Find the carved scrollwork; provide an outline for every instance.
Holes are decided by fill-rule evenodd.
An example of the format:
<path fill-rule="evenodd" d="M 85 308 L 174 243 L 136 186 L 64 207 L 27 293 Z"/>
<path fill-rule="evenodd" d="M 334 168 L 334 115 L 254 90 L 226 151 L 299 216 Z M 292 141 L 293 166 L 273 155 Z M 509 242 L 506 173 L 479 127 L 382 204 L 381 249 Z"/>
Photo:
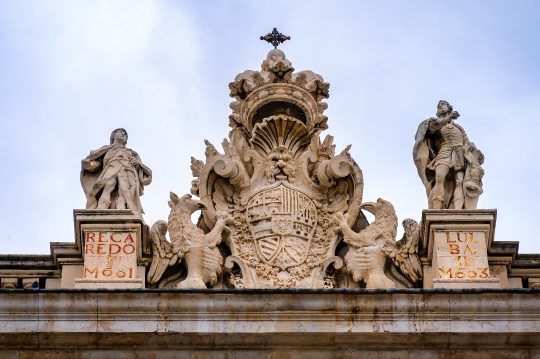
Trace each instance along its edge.
<path fill-rule="evenodd" d="M 197 180 L 197 192 L 206 206 L 202 214 L 204 225 L 213 230 L 219 221 L 217 214 L 225 210 L 232 219 L 228 226 L 230 231 L 223 239 L 232 254 L 226 258 L 224 267 L 229 274 L 229 283 L 236 288 L 325 288 L 335 286 L 333 276 L 342 266 L 342 260 L 334 256 L 339 240 L 331 215 L 337 213 L 348 213 L 356 219 L 361 209 L 351 201 L 361 201 L 363 186 L 362 173 L 346 149 L 336 156 L 332 136 L 327 136 L 322 143 L 319 137 L 322 129 L 326 128 L 326 118 L 321 113 L 328 107 L 321 100 L 328 97 L 328 84 L 318 75 L 310 71 L 296 72 L 280 50 L 273 50 L 263 63 L 261 71 L 244 71 L 230 84 L 231 94 L 237 100 L 232 103 L 231 125 L 233 129 L 228 138 L 222 142 L 223 154 L 206 140 L 206 163 L 192 162 Z"/>

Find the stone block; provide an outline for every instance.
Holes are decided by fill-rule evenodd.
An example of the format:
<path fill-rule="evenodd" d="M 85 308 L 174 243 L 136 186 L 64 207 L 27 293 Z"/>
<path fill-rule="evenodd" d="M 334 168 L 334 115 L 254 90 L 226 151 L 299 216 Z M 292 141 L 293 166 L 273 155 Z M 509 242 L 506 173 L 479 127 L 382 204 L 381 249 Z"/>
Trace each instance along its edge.
<path fill-rule="evenodd" d="M 442 279 L 433 279 L 433 288 L 459 289 L 472 288 L 500 288 L 500 283 L 498 278 L 476 279 L 467 279 L 469 278 L 457 279 L 453 278 L 451 279 L 446 278 Z"/>
<path fill-rule="evenodd" d="M 61 285 L 61 278 L 47 278 L 45 284 L 45 288 L 50 289 L 57 289 L 62 288 Z"/>
<path fill-rule="evenodd" d="M 74 288 L 145 288 L 144 272 L 139 269 L 139 265 L 142 261 L 143 222 L 129 211 L 123 210 L 81 210 L 75 212 L 75 223 L 77 236 L 76 240 L 81 250 L 84 262 L 82 273 L 74 281 Z"/>
<path fill-rule="evenodd" d="M 528 278 L 528 288 L 540 288 L 540 278 Z"/>
<path fill-rule="evenodd" d="M 38 351 L 20 351 L 18 354 L 18 359 L 78 359 L 78 355 L 77 351 L 72 351 L 74 350 L 69 351 L 53 350 L 40 350 Z"/>
<path fill-rule="evenodd" d="M 38 289 L 39 287 L 39 278 L 23 278 L 22 280 L 22 284 L 23 288 L 28 289 L 34 288 L 33 287 L 34 283 L 37 282 Z"/>
<path fill-rule="evenodd" d="M 18 287 L 18 278 L 2 278 L 0 284 L 1 282 L 1 288 L 4 289 L 14 289 Z"/>
<path fill-rule="evenodd" d="M 489 270 L 492 277 L 495 278 L 499 279 L 500 287 L 501 288 L 510 288 L 508 278 L 508 270 L 506 265 L 489 265 Z"/>
<path fill-rule="evenodd" d="M 488 258 L 488 250 L 492 244 L 496 210 L 425 210 L 423 214 L 423 246 L 426 250 L 427 263 L 431 264 L 433 288 L 501 288 L 501 284 L 506 288 L 508 284 L 506 269 L 501 266 L 492 266 L 496 273 L 491 273 Z M 424 268 L 428 268 L 425 264 Z"/>
<path fill-rule="evenodd" d="M 82 278 L 83 274 L 83 265 L 63 265 L 62 268 L 61 284 L 61 288 L 74 288 L 76 278 Z"/>
<path fill-rule="evenodd" d="M 509 287 L 510 288 L 523 288 L 523 284 L 522 279 L 521 277 L 510 277 L 509 279 L 508 277 Z"/>

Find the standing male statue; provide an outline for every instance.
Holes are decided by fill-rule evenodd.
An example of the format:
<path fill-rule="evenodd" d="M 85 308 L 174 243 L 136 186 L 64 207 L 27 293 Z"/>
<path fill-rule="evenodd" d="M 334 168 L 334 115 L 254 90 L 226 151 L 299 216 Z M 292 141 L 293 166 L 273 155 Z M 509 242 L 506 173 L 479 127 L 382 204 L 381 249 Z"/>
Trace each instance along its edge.
<path fill-rule="evenodd" d="M 131 209 L 135 215 L 141 218 L 144 212 L 141 205 L 140 198 L 143 194 L 144 186 L 149 185 L 152 179 L 152 171 L 142 163 L 138 153 L 126 147 L 128 135 L 124 128 L 114 129 L 110 137 L 110 144 L 91 152 L 86 158 L 82 160 L 81 183 L 87 198 L 86 209 Z"/>
<path fill-rule="evenodd" d="M 423 121 L 419 126 L 415 138 L 415 144 L 413 150 L 413 157 L 420 177 L 425 187 L 428 198 L 428 208 L 433 209 L 476 209 L 478 197 L 483 191 L 481 180 L 484 172 L 481 166 L 484 159 L 482 154 L 468 138 L 463 128 L 454 122 L 459 117 L 459 113 L 453 110 L 452 106 L 446 101 L 439 101 L 436 116 Z"/>

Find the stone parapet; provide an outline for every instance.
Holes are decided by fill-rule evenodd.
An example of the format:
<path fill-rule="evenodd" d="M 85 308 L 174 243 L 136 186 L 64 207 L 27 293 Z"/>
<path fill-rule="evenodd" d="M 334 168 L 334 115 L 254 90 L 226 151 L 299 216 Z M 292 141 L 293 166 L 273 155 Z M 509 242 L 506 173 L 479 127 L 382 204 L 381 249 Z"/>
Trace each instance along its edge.
<path fill-rule="evenodd" d="M 144 344 L 142 355 L 166 350 L 189 351 L 191 356 L 170 356 L 175 357 L 191 357 L 199 350 L 210 350 L 220 359 L 225 352 L 250 350 L 254 353 L 270 353 L 293 349 L 304 356 L 314 352 L 312 358 L 329 358 L 338 353 L 345 353 L 343 357 L 353 357 L 363 352 L 392 353 L 403 352 L 402 358 L 425 352 L 435 357 L 451 348 L 466 353 L 479 350 L 506 352 L 524 350 L 540 352 L 540 290 L 531 289 L 497 290 L 428 290 L 422 289 L 384 290 L 143 290 L 17 290 L 0 290 L 0 348 L 7 350 L 74 350 L 92 357 L 116 357 L 112 356 L 91 356 L 91 352 L 111 350 L 133 353 Z"/>

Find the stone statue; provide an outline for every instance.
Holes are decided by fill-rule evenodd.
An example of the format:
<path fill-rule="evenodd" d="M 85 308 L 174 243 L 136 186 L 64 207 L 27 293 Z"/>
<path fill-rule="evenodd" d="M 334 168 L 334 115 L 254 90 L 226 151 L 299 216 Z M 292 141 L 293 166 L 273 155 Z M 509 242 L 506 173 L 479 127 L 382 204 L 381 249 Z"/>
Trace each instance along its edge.
<path fill-rule="evenodd" d="M 178 283 L 176 287 L 181 288 L 207 288 L 205 284 L 214 285 L 222 272 L 223 258 L 216 246 L 221 242 L 222 231 L 228 231 L 227 225 L 233 221 L 226 212 L 218 214 L 218 219 L 212 231 L 206 234 L 191 221 L 191 216 L 194 212 L 205 208 L 204 202 L 192 199 L 191 195 L 187 194 L 179 198 L 176 194 L 171 193 L 169 204 L 171 208 L 168 226 L 165 221 L 158 221 L 153 224 L 150 235 L 152 243 L 153 260 L 147 277 L 149 283 L 155 283 L 159 281 L 169 266 L 173 266 L 184 259 L 187 270 L 187 277 Z M 167 278 L 163 287 L 179 278 L 179 275 L 173 275 L 173 278 Z M 171 242 L 167 241 L 165 235 L 170 227 Z"/>
<path fill-rule="evenodd" d="M 142 218 L 143 209 L 140 200 L 145 186 L 150 184 L 152 179 L 152 171 L 142 163 L 138 153 L 126 147 L 128 135 L 124 128 L 114 129 L 110 137 L 110 144 L 91 152 L 86 158 L 82 160 L 81 183 L 87 198 L 86 209 L 131 209 L 134 214 Z"/>
<path fill-rule="evenodd" d="M 419 238 L 419 232 L 418 223 L 410 218 L 403 221 L 404 233 L 402 240 L 395 242 L 398 221 L 394 208 L 391 203 L 379 198 L 377 202 L 366 202 L 360 207 L 375 215 L 375 221 L 357 233 L 352 230 L 347 221 L 349 216 L 338 212 L 332 216 L 337 226 L 336 230 L 343 234 L 345 243 L 350 246 L 345 258 L 347 269 L 353 276 L 353 280 L 357 282 L 361 281 L 365 282 L 367 288 L 392 288 L 397 287 L 397 282 L 389 278 L 385 273 L 386 259 L 390 258 L 406 277 L 413 282 L 419 281 L 422 277 L 422 268 L 417 254 Z"/>
<path fill-rule="evenodd" d="M 415 144 L 413 150 L 413 158 L 420 177 L 425 187 L 428 198 L 428 208 L 433 209 L 476 209 L 478 198 L 482 191 L 482 177 L 484 172 L 481 166 L 484 160 L 484 156 L 468 138 L 463 128 L 454 121 L 460 116 L 447 101 L 439 101 L 436 117 L 432 117 L 422 122 L 419 127 L 415 137 Z"/>

